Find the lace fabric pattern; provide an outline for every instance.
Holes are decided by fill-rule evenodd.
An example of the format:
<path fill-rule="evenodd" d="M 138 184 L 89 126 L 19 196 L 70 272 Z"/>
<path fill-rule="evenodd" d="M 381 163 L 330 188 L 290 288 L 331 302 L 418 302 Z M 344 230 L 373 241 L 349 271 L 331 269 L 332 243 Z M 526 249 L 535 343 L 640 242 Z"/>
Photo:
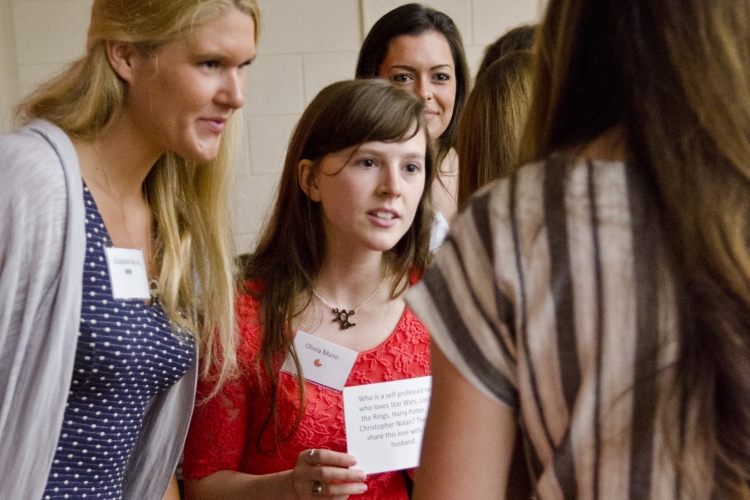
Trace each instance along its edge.
<path fill-rule="evenodd" d="M 280 441 L 277 447 L 273 424 L 268 427 L 260 440 L 262 451 L 258 449 L 258 435 L 269 410 L 271 401 L 267 382 L 257 361 L 261 338 L 259 302 L 243 293 L 236 302 L 242 340 L 238 356 L 242 376 L 225 384 L 217 396 L 196 407 L 186 443 L 183 475 L 187 478 L 202 478 L 220 470 L 232 470 L 253 474 L 268 474 L 293 468 L 301 451 L 312 448 L 322 448 L 346 453 L 346 439 L 342 393 L 306 381 L 307 402 L 299 429 L 289 437 L 298 409 L 298 383 L 295 376 L 281 372 L 277 434 Z M 429 375 L 429 336 L 425 327 L 407 307 L 396 328 L 384 342 L 371 350 L 360 352 L 345 385 L 352 386 L 411 378 Z M 367 476 L 368 491 L 356 499 L 408 499 L 402 470 Z M 199 382 L 198 401 L 211 392 L 211 386 Z"/>

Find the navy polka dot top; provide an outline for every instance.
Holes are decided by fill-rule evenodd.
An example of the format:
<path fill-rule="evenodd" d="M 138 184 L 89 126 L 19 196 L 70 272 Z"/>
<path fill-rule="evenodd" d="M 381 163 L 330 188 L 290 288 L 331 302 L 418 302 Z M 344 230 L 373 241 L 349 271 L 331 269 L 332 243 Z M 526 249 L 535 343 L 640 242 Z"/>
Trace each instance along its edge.
<path fill-rule="evenodd" d="M 194 355 L 194 340 L 180 330 L 173 333 L 168 317 L 157 301 L 149 307 L 143 300 L 113 300 L 104 248 L 113 245 L 89 189 L 84 184 L 84 198 L 86 209 L 87 248 L 83 281 L 83 301 L 74 372 L 57 449 L 43 499 L 121 499 L 124 474 L 132 451 L 138 437 L 147 404 L 152 397 L 176 383 L 188 370 Z"/>

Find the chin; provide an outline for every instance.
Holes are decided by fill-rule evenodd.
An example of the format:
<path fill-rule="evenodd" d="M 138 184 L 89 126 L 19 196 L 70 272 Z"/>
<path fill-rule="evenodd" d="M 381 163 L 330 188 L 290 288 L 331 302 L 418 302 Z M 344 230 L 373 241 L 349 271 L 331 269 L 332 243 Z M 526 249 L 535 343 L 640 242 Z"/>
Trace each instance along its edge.
<path fill-rule="evenodd" d="M 428 126 L 428 130 L 430 137 L 431 140 L 434 141 L 438 139 L 445 131 L 447 127 L 443 128 L 442 124 L 437 124 L 433 127 Z"/>
<path fill-rule="evenodd" d="M 178 154 L 189 161 L 201 163 L 209 162 L 217 157 L 219 150 L 219 144 L 218 143 L 209 147 L 197 147 L 183 152 L 175 151 Z"/>
<path fill-rule="evenodd" d="M 400 240 L 400 238 L 396 239 L 370 241 L 369 248 L 374 251 L 386 252 L 392 249 L 397 245 Z"/>

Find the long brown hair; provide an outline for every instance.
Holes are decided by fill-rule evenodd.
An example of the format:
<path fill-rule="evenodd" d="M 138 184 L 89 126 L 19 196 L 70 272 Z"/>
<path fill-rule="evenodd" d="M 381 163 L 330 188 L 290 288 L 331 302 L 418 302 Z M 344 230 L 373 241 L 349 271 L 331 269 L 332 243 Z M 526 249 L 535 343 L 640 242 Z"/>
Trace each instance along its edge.
<path fill-rule="evenodd" d="M 747 245 L 750 208 L 750 3 L 733 0 L 628 0 L 552 0 L 538 39 L 539 63 L 522 154 L 528 160 L 544 157 L 554 150 L 574 147 L 594 138 L 613 125 L 624 125 L 630 163 L 651 183 L 678 296 L 680 349 L 674 382 L 675 394 L 683 394 L 689 414 L 687 437 L 697 439 L 705 452 L 698 460 L 707 460 L 714 478 L 701 476 L 699 481 L 712 481 L 713 499 L 750 499 L 750 306 L 750 252 Z M 689 475 L 691 457 L 683 457 L 676 465 Z"/>
<path fill-rule="evenodd" d="M 531 53 L 527 51 L 517 51 L 509 54 L 492 63 L 478 79 L 468 99 L 460 120 L 456 146 L 459 163 L 465 167 L 459 169 L 458 182 L 458 202 L 459 208 L 479 188 L 495 179 L 507 176 L 512 173 L 518 164 L 518 154 L 521 136 L 531 98 Z"/>
<path fill-rule="evenodd" d="M 272 215 L 265 226 L 255 252 L 243 261 L 244 278 L 251 284 L 259 284 L 262 288 L 259 293 L 247 290 L 260 300 L 262 341 L 259 361 L 264 374 L 270 382 L 271 407 L 257 440 L 258 448 L 262 451 L 261 436 L 277 420 L 279 371 L 287 355 L 291 355 L 297 367 L 297 373 L 301 373 L 289 327 L 312 300 L 312 283 L 324 262 L 326 243 L 320 204 L 311 201 L 299 185 L 297 164 L 304 159 L 313 161 L 317 169 L 323 156 L 371 141 L 395 142 L 419 133 L 427 133 L 422 104 L 418 98 L 381 80 L 354 80 L 334 83 L 320 91 L 302 115 L 291 138 Z M 432 154 L 427 144 L 425 188 L 412 225 L 399 242 L 385 254 L 394 279 L 391 297 L 395 298 L 406 289 L 410 272 L 422 273 L 430 260 L 429 241 L 432 217 L 429 184 L 434 176 Z M 300 380 L 299 409 L 292 433 L 296 430 L 304 410 L 304 383 Z"/>
<path fill-rule="evenodd" d="M 446 38 L 452 54 L 456 77 L 456 93 L 452 118 L 448 126 L 441 136 L 435 139 L 438 145 L 434 162 L 439 167 L 451 148 L 455 145 L 459 118 L 469 93 L 471 78 L 461 35 L 452 19 L 444 13 L 418 3 L 410 3 L 398 7 L 383 15 L 372 27 L 366 37 L 360 50 L 355 74 L 355 78 L 377 78 L 380 73 L 380 68 L 394 39 L 403 35 L 417 36 L 429 32 L 438 32 Z"/>
<path fill-rule="evenodd" d="M 220 385 L 232 372 L 236 364 L 236 337 L 234 315 L 235 271 L 233 246 L 230 231 L 230 215 L 227 200 L 232 174 L 232 151 L 241 115 L 237 112 L 224 131 L 216 158 L 204 163 L 190 162 L 170 151 L 162 155 L 150 171 L 143 185 L 156 225 L 154 260 L 160 270 L 158 284 L 160 301 L 171 320 L 184 326 L 196 336 L 203 362 L 203 375 L 207 376 L 216 359 L 224 360 L 216 373 Z M 256 43 L 260 27 L 260 15 L 256 0 L 178 0 L 162 1 L 140 0 L 94 0 L 85 55 L 57 76 L 37 89 L 17 107 L 17 120 L 22 123 L 38 117 L 52 122 L 72 137 L 92 141 L 121 109 L 127 94 L 127 85 L 110 66 L 106 52 L 106 42 L 111 40 L 131 42 L 156 57 L 161 46 L 234 8 L 254 18 Z"/>

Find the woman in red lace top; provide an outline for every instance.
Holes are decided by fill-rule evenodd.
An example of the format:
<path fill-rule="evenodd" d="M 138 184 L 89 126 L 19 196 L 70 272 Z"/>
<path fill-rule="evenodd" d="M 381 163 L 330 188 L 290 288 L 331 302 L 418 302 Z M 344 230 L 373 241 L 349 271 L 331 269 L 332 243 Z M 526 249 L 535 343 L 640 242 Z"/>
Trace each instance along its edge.
<path fill-rule="evenodd" d="M 420 100 L 378 79 L 338 82 L 323 89 L 304 112 L 290 142 L 274 211 L 254 254 L 244 261 L 245 292 L 239 295 L 237 308 L 241 339 L 238 355 L 239 375 L 222 386 L 216 395 L 210 381 L 199 384 L 199 398 L 210 398 L 196 408 L 185 448 L 184 474 L 188 499 L 287 499 L 330 498 L 407 499 L 407 475 L 401 471 L 366 476 L 356 469 L 356 457 L 347 454 L 342 393 L 311 382 L 300 383 L 298 377 L 280 369 L 288 358 L 301 370 L 293 338 L 300 331 L 359 353 L 344 385 L 351 386 L 429 375 L 429 339 L 424 327 L 405 305 L 402 294 L 425 268 L 430 255 L 428 245 L 432 213 L 428 189 L 433 177 L 432 157 Z"/>

